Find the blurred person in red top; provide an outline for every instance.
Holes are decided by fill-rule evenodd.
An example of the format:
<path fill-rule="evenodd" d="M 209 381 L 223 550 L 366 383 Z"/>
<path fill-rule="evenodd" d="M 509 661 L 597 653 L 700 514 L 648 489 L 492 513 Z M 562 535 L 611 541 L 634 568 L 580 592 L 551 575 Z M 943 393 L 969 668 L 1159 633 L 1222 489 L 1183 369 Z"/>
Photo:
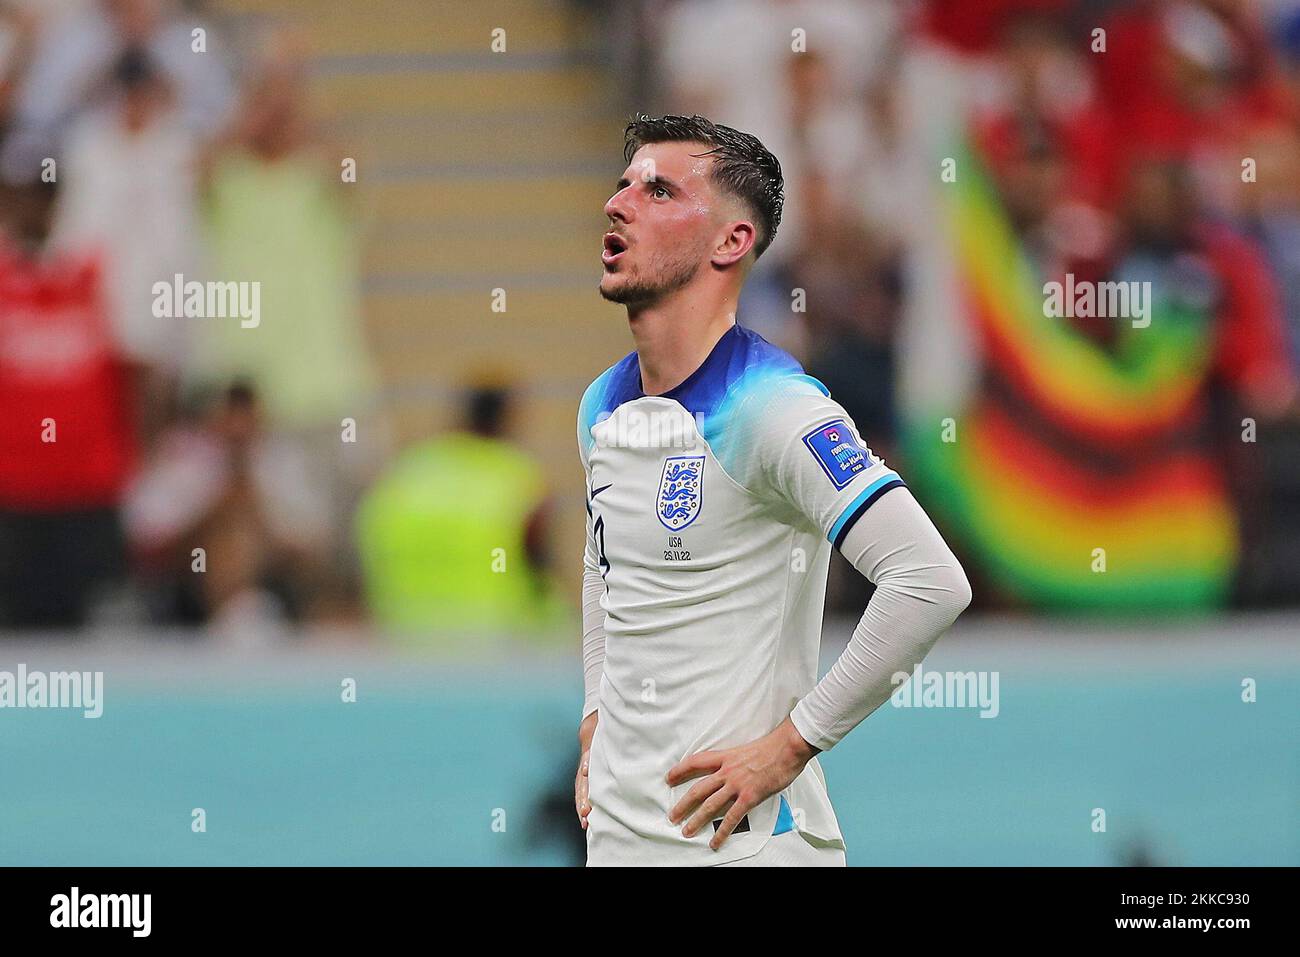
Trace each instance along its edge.
<path fill-rule="evenodd" d="M 1103 209 L 1119 189 L 1114 117 L 1097 100 L 1096 87 L 1086 53 L 1061 20 L 1042 13 L 1018 13 L 1009 18 L 999 40 L 994 59 L 1002 93 L 974 121 L 974 133 L 984 155 L 996 170 L 1021 158 L 1041 141 L 1050 140 L 1059 150 L 1059 158 L 1067 164 L 1058 184 L 1058 201 Z"/>
<path fill-rule="evenodd" d="M 0 418 L 0 622 L 11 628 L 74 628 L 84 623 L 93 606 L 123 574 L 125 562 L 118 507 L 123 488 L 136 459 L 136 440 L 127 373 L 116 352 L 106 310 L 100 265 L 94 257 L 45 255 L 55 187 L 42 182 L 21 185 L 5 184 L 0 205 L 0 407 L 6 411 Z"/>
<path fill-rule="evenodd" d="M 1294 114 L 1294 106 L 1260 18 L 1261 5 L 1228 0 L 1150 0 L 1118 7 L 1102 24 L 1106 32 L 1106 52 L 1094 57 L 1101 97 L 1116 124 L 1116 142 L 1124 155 L 1135 162 L 1154 152 L 1183 156 L 1210 177 L 1219 167 L 1234 168 L 1240 163 L 1239 140 L 1251 130 Z"/>
<path fill-rule="evenodd" d="M 190 323 L 154 316 L 154 283 L 181 274 L 190 280 L 203 277 L 196 181 L 197 142 L 179 120 L 170 83 L 144 48 L 131 47 L 121 55 L 103 93 L 107 98 L 102 107 L 88 112 L 71 126 L 59 171 L 62 184 L 50 241 L 53 251 L 102 250 L 109 313 L 120 351 L 135 367 L 143 441 L 148 445 L 165 423 L 188 350 Z"/>

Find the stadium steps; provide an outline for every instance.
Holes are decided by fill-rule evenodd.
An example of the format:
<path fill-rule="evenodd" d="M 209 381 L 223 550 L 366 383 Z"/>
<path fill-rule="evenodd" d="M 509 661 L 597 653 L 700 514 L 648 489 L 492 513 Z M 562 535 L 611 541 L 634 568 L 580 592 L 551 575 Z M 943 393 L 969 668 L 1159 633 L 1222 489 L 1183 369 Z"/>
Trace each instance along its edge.
<path fill-rule="evenodd" d="M 563 0 L 368 0 L 221 0 L 216 9 L 248 37 L 260 26 L 284 23 L 303 28 L 312 43 L 312 100 L 338 150 L 358 161 L 354 208 L 363 228 L 364 317 L 399 440 L 408 441 L 452 424 L 463 384 L 478 377 L 511 380 L 520 392 L 514 433 L 540 460 L 558 498 L 556 555 L 571 558 L 582 547 L 581 475 L 575 454 L 574 415 L 583 386 L 629 348 L 623 312 L 598 298 L 601 208 L 620 170 L 620 121 L 599 56 L 596 27 Z M 496 26 L 506 30 L 506 53 L 490 51 L 491 33 Z M 506 292 L 506 312 L 491 311 L 493 289 Z"/>

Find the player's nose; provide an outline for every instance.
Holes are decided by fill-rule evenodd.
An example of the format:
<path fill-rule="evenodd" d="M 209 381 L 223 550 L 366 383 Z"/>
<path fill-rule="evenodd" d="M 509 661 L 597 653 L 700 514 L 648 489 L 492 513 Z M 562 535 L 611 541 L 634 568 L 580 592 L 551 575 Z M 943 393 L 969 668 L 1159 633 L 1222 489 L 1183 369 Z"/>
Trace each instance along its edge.
<path fill-rule="evenodd" d="M 609 198 L 604 207 L 604 214 L 613 222 L 617 221 L 630 222 L 632 214 L 631 205 L 628 201 L 627 188 L 623 188 Z"/>

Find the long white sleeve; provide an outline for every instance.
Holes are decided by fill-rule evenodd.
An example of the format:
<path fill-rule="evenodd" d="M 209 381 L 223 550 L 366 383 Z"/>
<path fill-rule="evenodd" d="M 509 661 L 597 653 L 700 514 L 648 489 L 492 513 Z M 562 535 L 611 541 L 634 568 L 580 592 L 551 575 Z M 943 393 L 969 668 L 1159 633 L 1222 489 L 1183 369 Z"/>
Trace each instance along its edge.
<path fill-rule="evenodd" d="M 601 573 L 592 526 L 592 519 L 589 511 L 587 521 L 587 539 L 584 553 L 582 595 L 582 628 L 583 632 L 582 651 L 584 675 L 584 700 L 582 720 L 598 708 L 598 698 L 605 654 L 606 635 L 605 630 L 606 614 L 600 603 L 605 591 L 605 584 Z"/>
<path fill-rule="evenodd" d="M 583 719 L 597 709 L 600 684 L 605 654 L 605 613 L 599 602 L 605 590 L 604 583 L 598 571 L 593 575 L 590 569 L 584 569 L 582 596 L 584 690 Z"/>
<path fill-rule="evenodd" d="M 820 750 L 828 750 L 890 697 L 896 687 L 891 678 L 898 672 L 910 673 L 970 602 L 972 594 L 965 573 L 927 515 L 905 487 L 897 487 L 883 495 L 853 525 L 839 546 L 856 569 L 878 586 L 843 653 L 821 681 L 794 708 L 790 719 L 803 738 Z"/>

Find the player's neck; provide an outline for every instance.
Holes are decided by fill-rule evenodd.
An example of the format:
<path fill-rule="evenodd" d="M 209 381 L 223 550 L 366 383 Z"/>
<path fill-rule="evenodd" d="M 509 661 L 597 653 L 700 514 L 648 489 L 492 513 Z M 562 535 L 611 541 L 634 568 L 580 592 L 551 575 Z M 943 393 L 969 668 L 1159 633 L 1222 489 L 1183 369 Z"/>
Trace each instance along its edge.
<path fill-rule="evenodd" d="M 702 365 L 718 342 L 735 323 L 735 298 L 724 298 L 716 302 L 703 302 L 697 297 L 681 297 L 628 311 L 629 323 L 637 351 L 643 392 L 647 395 L 661 395 L 681 384 Z"/>

